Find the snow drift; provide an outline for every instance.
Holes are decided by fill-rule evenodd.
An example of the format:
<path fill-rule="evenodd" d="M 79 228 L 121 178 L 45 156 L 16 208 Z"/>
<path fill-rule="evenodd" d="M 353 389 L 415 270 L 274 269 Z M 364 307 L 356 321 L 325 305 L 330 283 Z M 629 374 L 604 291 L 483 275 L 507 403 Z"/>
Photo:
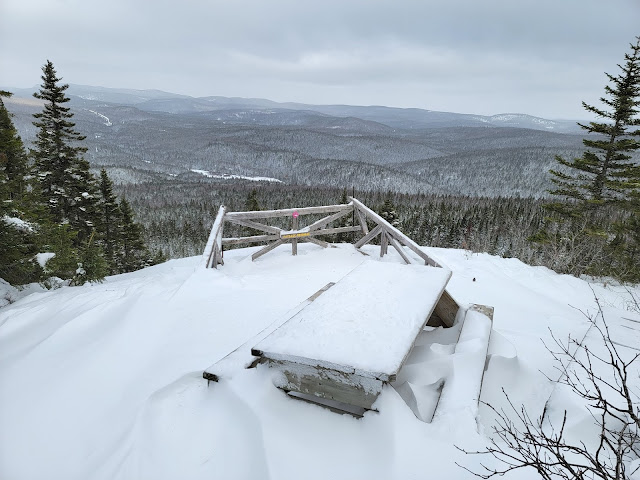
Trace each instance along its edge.
<path fill-rule="evenodd" d="M 477 365 L 472 349 L 473 335 L 459 339 L 468 343 L 461 348 L 456 328 L 435 330 L 421 338 L 393 387 L 387 385 L 375 404 L 380 413 L 369 412 L 361 420 L 289 398 L 274 387 L 269 369 L 231 369 L 219 383 L 206 384 L 202 371 L 257 335 L 325 285 L 345 275 L 365 259 L 349 244 L 326 250 L 305 243 L 295 258 L 283 247 L 253 263 L 249 256 L 255 249 L 225 251 L 225 266 L 217 270 L 200 268 L 200 257 L 172 261 L 137 272 L 111 277 L 103 283 L 32 294 L 0 309 L 0 479 L 231 479 L 342 478 L 347 479 L 472 478 L 454 462 L 472 467 L 490 459 L 465 456 L 454 447 L 483 448 L 493 418 L 487 408 L 454 392 L 443 413 L 428 424 L 419 419 L 433 413 L 429 399 L 445 379 L 465 379 Z M 499 407 L 505 402 L 500 389 L 506 389 L 513 401 L 539 413 L 552 395 L 554 409 L 571 406 L 570 399 L 556 392 L 544 375 L 554 376 L 553 361 L 540 340 L 550 340 L 550 328 L 558 338 L 587 336 L 590 324 L 583 312 L 595 313 L 594 292 L 605 307 L 605 316 L 621 342 L 633 349 L 639 345 L 640 314 L 626 310 L 629 294 L 622 288 L 587 282 L 512 260 L 454 250 L 426 249 L 454 271 L 448 290 L 460 304 L 478 303 L 496 307 L 482 389 L 482 399 Z M 574 407 L 571 425 L 576 433 L 589 431 L 588 412 Z M 517 478 L 535 478 L 534 472 L 522 471 Z M 384 261 L 400 261 L 391 251 Z"/>

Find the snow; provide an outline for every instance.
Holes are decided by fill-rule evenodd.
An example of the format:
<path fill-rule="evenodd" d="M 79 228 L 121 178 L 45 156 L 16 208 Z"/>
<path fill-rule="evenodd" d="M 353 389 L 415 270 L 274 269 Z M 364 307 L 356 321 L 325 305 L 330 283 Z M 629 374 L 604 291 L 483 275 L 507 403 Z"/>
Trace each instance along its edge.
<path fill-rule="evenodd" d="M 275 178 L 270 177 L 252 176 L 248 176 L 229 174 L 214 174 L 210 172 L 205 170 L 196 169 L 191 169 L 190 171 L 200 174 L 209 178 L 222 179 L 227 180 L 236 179 L 252 181 L 263 181 L 275 183 L 284 183 L 280 180 Z"/>
<path fill-rule="evenodd" d="M 24 232 L 34 232 L 35 230 L 34 226 L 30 223 L 19 218 L 15 217 L 10 217 L 6 215 L 2 217 L 2 221 L 6 224 L 12 226 L 18 230 Z"/>
<path fill-rule="evenodd" d="M 489 317 L 470 308 L 466 313 L 459 338 L 455 347 L 452 369 L 457 374 L 444 383 L 439 402 L 440 407 L 436 413 L 435 421 L 454 421 L 461 412 L 468 411 L 475 417 L 478 412 L 478 405 L 477 401 L 479 397 L 492 326 Z"/>
<path fill-rule="evenodd" d="M 36 255 L 36 259 L 39 265 L 43 268 L 45 268 L 46 263 L 52 258 L 56 255 L 52 252 L 42 252 L 44 253 L 39 253 Z"/>
<path fill-rule="evenodd" d="M 283 359 L 293 356 L 308 360 L 310 365 L 353 367 L 362 371 L 394 375 L 399 369 L 400 365 L 436 303 L 451 274 L 448 270 L 417 265 L 405 265 L 379 262 L 367 259 L 323 294 L 316 300 L 256 346 L 261 351 L 268 352 L 270 358 Z"/>
<path fill-rule="evenodd" d="M 0 308 L 10 304 L 17 300 L 19 291 L 14 287 L 4 280 L 0 278 Z"/>
<path fill-rule="evenodd" d="M 26 296 L 36 292 L 41 292 L 45 290 L 43 287 L 36 283 L 25 285 L 18 288 L 14 287 L 4 280 L 5 279 L 0 278 L 0 308 L 4 307 L 13 303 Z"/>
<path fill-rule="evenodd" d="M 370 245 L 367 258 L 348 245 L 327 249 L 301 242 L 296 257 L 283 245 L 252 263 L 250 255 L 260 247 L 225 251 L 225 265 L 217 270 L 201 268 L 201 256 L 171 261 L 136 272 L 107 278 L 104 283 L 31 293 L 0 310 L 0 478 L 18 479 L 212 479 L 347 479 L 474 478 L 453 462 L 472 468 L 491 459 L 465 456 L 454 445 L 475 450 L 485 445 L 494 416 L 460 387 L 461 403 L 428 424 L 418 419 L 432 415 L 439 385 L 477 381 L 476 368 L 484 371 L 481 398 L 499 408 L 505 405 L 502 387 L 517 405 L 524 404 L 537 417 L 548 401 L 553 414 L 570 407 L 572 434 L 589 434 L 590 418 L 562 389 L 554 388 L 544 375 L 557 376 L 553 362 L 540 339 L 550 342 L 550 327 L 558 338 L 573 337 L 596 341 L 587 318 L 577 309 L 595 313 L 594 291 L 600 300 L 617 342 L 632 345 L 640 343 L 640 314 L 626 309 L 630 297 L 623 287 L 588 282 L 513 260 L 455 250 L 424 249 L 454 272 L 446 289 L 460 304 L 484 304 L 496 307 L 486 363 L 473 341 L 489 333 L 481 321 L 469 325 L 469 335 L 462 335 L 459 324 L 450 329 L 428 329 L 421 334 L 394 386 L 385 386 L 374 406 L 377 410 L 357 419 L 289 398 L 274 386 L 274 373 L 263 365 L 245 370 L 242 362 L 227 362 L 221 382 L 206 384 L 201 371 L 227 357 L 250 357 L 248 350 L 329 282 L 338 282 L 359 265 L 376 261 L 378 248 Z M 384 257 L 385 266 L 401 262 L 395 251 Z M 535 472 L 525 470 L 505 478 L 535 478 Z M 369 280 L 372 289 L 385 280 L 376 276 Z"/>
<path fill-rule="evenodd" d="M 557 124 L 556 122 L 537 117 L 533 117 L 525 114 L 498 114 L 490 117 L 491 121 L 504 122 L 525 121 L 529 120 L 533 123 L 543 126 L 547 129 L 554 129 Z"/>
<path fill-rule="evenodd" d="M 109 118 L 106 116 L 95 111 L 91 110 L 88 111 L 96 115 L 102 119 L 104 120 L 104 125 L 107 126 L 111 126 L 113 125 Z"/>

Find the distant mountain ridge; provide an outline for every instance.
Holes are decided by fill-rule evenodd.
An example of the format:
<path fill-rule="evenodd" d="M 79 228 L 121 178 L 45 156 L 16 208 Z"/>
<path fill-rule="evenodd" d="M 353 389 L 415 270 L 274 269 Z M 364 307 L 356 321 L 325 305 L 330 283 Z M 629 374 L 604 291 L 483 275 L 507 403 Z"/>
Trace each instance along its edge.
<path fill-rule="evenodd" d="M 551 120 L 520 113 L 505 113 L 488 116 L 473 114 L 436 111 L 417 108 L 403 108 L 374 105 L 370 106 L 335 105 L 318 105 L 289 102 L 276 102 L 268 99 L 214 96 L 196 97 L 157 90 L 142 90 L 92 86 L 71 84 L 68 92 L 69 96 L 86 100 L 133 106 L 144 111 L 182 114 L 224 111 L 236 111 L 246 117 L 251 113 L 263 115 L 269 113 L 291 114 L 302 111 L 311 112 L 336 117 L 352 117 L 385 125 L 392 128 L 411 129 L 476 126 L 490 126 L 534 129 L 562 133 L 579 133 L 580 129 L 573 120 Z M 18 96 L 29 96 L 36 88 L 28 89 L 8 89 Z"/>
<path fill-rule="evenodd" d="M 273 102 L 269 100 L 219 97 L 197 98 L 154 90 L 117 89 L 71 85 L 68 91 L 77 128 L 86 138 L 87 158 L 95 168 L 105 166 L 117 183 L 129 184 L 145 182 L 170 181 L 224 183 L 253 181 L 260 178 L 276 179 L 286 184 L 324 186 L 413 193 L 435 193 L 478 196 L 543 196 L 550 186 L 547 172 L 555 164 L 554 155 L 575 156 L 583 150 L 582 137 L 574 125 L 523 114 L 504 114 L 489 116 L 376 106 L 318 105 Z M 32 114 L 41 110 L 42 102 L 32 97 L 33 89 L 13 89 L 15 96 L 5 101 L 7 107 L 14 115 L 14 122 L 27 146 L 36 137 Z"/>

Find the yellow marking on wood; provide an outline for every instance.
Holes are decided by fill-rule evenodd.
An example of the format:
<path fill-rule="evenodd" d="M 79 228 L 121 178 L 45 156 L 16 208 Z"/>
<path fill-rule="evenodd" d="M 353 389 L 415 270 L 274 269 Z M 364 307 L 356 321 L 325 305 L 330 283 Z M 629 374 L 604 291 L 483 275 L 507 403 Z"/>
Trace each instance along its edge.
<path fill-rule="evenodd" d="M 311 235 L 311 233 L 309 232 L 298 232 L 300 233 L 282 234 L 280 238 L 283 239 L 289 239 L 294 238 L 307 237 Z"/>

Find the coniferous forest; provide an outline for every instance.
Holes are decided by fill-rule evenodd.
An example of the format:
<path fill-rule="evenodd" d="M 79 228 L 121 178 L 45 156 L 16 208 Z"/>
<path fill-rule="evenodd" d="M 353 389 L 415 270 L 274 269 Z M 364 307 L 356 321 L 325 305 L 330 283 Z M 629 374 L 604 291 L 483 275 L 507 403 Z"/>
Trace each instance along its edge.
<path fill-rule="evenodd" d="M 153 258 L 144 244 L 141 227 L 135 223 L 131 209 L 124 198 L 118 201 L 113 191 L 113 184 L 103 169 L 98 180 L 91 172 L 89 163 L 83 156 L 87 149 L 81 143 L 86 138 L 76 130 L 65 93 L 68 85 L 62 84 L 51 61 L 42 66 L 42 85 L 33 96 L 45 102 L 43 110 L 35 115 L 33 124 L 37 131 L 36 140 L 27 153 L 2 99 L 12 96 L 10 92 L 0 91 L 0 245 L 0 277 L 12 284 L 22 284 L 39 281 L 54 287 L 62 281 L 77 285 L 90 281 L 99 281 L 109 274 L 131 272 L 162 259 L 158 256 Z"/>

